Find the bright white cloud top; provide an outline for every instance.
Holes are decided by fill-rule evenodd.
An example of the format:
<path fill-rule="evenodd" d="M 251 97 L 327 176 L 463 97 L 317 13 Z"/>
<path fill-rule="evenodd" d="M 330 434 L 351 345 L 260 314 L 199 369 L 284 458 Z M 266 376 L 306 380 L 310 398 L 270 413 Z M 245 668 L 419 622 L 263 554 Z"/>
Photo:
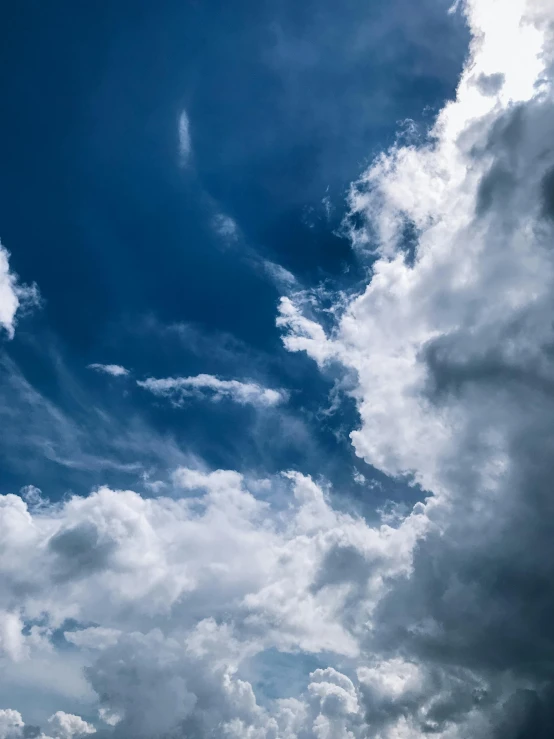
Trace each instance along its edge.
<path fill-rule="evenodd" d="M 137 381 L 138 385 L 158 396 L 169 398 L 172 402 L 179 404 L 192 397 L 205 396 L 214 401 L 218 401 L 224 398 L 228 398 L 242 405 L 269 406 L 277 405 L 285 400 L 286 396 L 283 391 L 267 388 L 253 382 L 244 382 L 237 380 L 223 380 L 215 376 L 207 374 L 201 374 L 193 377 L 159 378 L 149 378 L 143 381 Z"/>
<path fill-rule="evenodd" d="M 63 713 L 46 712 L 42 738 L 66 739 L 92 733 L 124 738 L 323 739 L 468 739 L 550 737 L 553 733 L 554 556 L 552 474 L 554 420 L 554 6 L 547 0 L 468 0 L 462 5 L 474 37 L 455 100 L 444 106 L 430 134 L 414 145 L 397 146 L 376 159 L 350 193 L 355 248 L 376 254 L 370 280 L 359 296 L 337 299 L 337 324 L 328 332 L 305 308 L 305 294 L 282 299 L 279 320 L 288 350 L 307 352 L 322 368 L 334 362 L 351 379 L 361 425 L 350 435 L 357 454 L 386 474 L 413 478 L 430 496 L 395 523 L 372 523 L 336 508 L 324 483 L 294 472 L 259 480 L 228 470 L 208 471 L 184 467 L 174 470 L 166 497 L 144 498 L 132 491 L 99 490 L 52 504 L 36 496 L 0 496 L 0 692 L 33 689 L 38 706 L 55 696 Z M 201 376 L 138 381 L 142 388 L 178 404 L 192 394 L 262 406 L 277 405 L 284 395 L 255 383 Z M 265 668 L 282 655 L 313 667 L 298 690 L 274 669 L 276 698 L 261 695 Z M 27 736 L 16 705 L 0 712 L 0 739 Z M 17 305 L 7 300 L 1 322 L 11 329 Z M 415 247 L 406 248 L 406 228 L 417 234 Z M 60 674 L 76 676 L 70 687 Z"/>

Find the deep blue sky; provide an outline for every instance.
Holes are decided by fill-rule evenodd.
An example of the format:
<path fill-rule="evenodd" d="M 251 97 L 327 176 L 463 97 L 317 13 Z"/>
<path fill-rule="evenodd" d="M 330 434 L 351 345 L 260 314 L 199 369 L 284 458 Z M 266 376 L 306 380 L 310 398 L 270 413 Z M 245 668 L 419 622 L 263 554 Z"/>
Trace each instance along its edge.
<path fill-rule="evenodd" d="M 99 0 L 87 3 L 20 0 L 2 5 L 0 29 L 0 236 L 22 281 L 38 283 L 44 303 L 41 309 L 21 319 L 14 341 L 3 339 L 0 366 L 0 488 L 8 493 L 35 482 L 53 499 L 71 490 L 80 493 L 101 482 L 140 489 L 142 473 L 161 480 L 170 468 L 193 455 L 211 465 L 268 474 L 289 467 L 327 476 L 346 493 L 363 494 L 352 480 L 353 466 L 382 480 L 354 456 L 344 432 L 357 424 L 347 399 L 334 414 L 325 414 L 334 377 L 323 378 L 308 358 L 285 352 L 275 322 L 277 300 L 284 289 L 263 270 L 264 259 L 283 266 L 306 288 L 326 281 L 333 286 L 354 287 L 361 272 L 347 239 L 338 235 L 347 185 L 361 173 L 373 154 L 393 142 L 398 122 L 409 117 L 427 124 L 442 101 L 452 95 L 467 43 L 465 28 L 441 0 L 387 0 L 240 0 L 230 3 L 201 0 Z M 86 369 L 91 362 L 116 363 L 132 369 L 134 378 L 213 374 L 228 379 L 249 379 L 291 391 L 289 403 L 270 412 L 196 399 L 178 410 L 137 388 L 131 379 L 111 378 Z M 178 121 L 183 109 L 189 117 L 192 151 L 186 167 L 179 160 Z M 235 220 L 239 236 L 230 244 L 213 225 L 221 214 Z M 387 497 L 407 494 L 391 489 L 388 481 Z"/>

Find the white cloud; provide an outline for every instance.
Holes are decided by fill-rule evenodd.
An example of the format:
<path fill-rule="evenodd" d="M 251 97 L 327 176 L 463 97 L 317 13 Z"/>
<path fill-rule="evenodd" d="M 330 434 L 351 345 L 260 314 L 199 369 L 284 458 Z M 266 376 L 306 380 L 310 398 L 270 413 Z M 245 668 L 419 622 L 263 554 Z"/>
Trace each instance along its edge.
<path fill-rule="evenodd" d="M 15 330 L 17 312 L 27 307 L 31 307 L 40 303 L 40 299 L 38 289 L 35 285 L 29 286 L 23 285 L 19 283 L 17 275 L 10 271 L 9 260 L 9 252 L 0 244 L 0 325 L 7 333 L 9 338 L 13 338 Z"/>
<path fill-rule="evenodd" d="M 336 356 L 336 349 L 328 339 L 321 325 L 304 314 L 290 297 L 282 297 L 279 306 L 279 315 L 276 322 L 278 327 L 288 330 L 284 337 L 284 344 L 289 351 L 306 351 L 317 361 L 319 365 L 323 365 Z"/>
<path fill-rule="evenodd" d="M 37 739 L 81 739 L 86 736 L 95 733 L 95 728 L 78 716 L 58 711 L 48 719 L 48 736 L 39 731 L 35 731 L 36 727 L 26 727 L 32 730 L 31 732 L 26 731 L 25 723 L 20 713 L 11 709 L 0 709 L 0 739 L 23 739 L 27 737 L 37 737 Z"/>
<path fill-rule="evenodd" d="M 223 380 L 207 373 L 191 377 L 163 378 L 159 379 L 149 378 L 143 381 L 137 381 L 138 385 L 156 395 L 169 398 L 175 403 L 180 404 L 187 398 L 205 396 L 216 402 L 226 397 L 242 405 L 248 404 L 265 407 L 277 405 L 285 400 L 287 395 L 282 391 L 264 387 L 254 382 L 243 382 L 236 380 Z"/>
<path fill-rule="evenodd" d="M 55 739 L 74 739 L 74 737 L 83 737 L 87 735 L 95 733 L 95 728 L 80 717 L 72 714 L 67 714 L 62 711 L 58 711 L 48 719 L 49 726 L 48 729 Z"/>
<path fill-rule="evenodd" d="M 130 374 L 128 369 L 120 365 L 112 364 L 106 364 L 94 363 L 88 365 L 88 368 L 96 371 L 102 373 L 108 374 L 114 377 L 126 376 Z"/>
<path fill-rule="evenodd" d="M 0 709 L 0 739 L 12 739 L 18 736 L 22 736 L 22 730 L 24 723 L 20 713 L 11 709 Z"/>
<path fill-rule="evenodd" d="M 178 124 L 179 150 L 179 159 L 181 166 L 185 166 L 189 163 L 192 151 L 192 146 L 190 132 L 190 125 L 187 113 L 183 110 L 179 117 Z"/>

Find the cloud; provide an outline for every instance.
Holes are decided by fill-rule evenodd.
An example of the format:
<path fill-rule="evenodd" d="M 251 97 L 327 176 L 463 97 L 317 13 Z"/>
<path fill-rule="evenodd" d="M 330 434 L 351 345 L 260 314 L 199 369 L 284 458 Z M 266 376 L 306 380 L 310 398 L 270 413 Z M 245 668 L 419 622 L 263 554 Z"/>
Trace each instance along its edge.
<path fill-rule="evenodd" d="M 185 166 L 189 163 L 192 152 L 192 148 L 190 132 L 190 125 L 188 116 L 185 110 L 179 115 L 178 126 L 179 150 L 179 159 L 181 166 Z"/>
<path fill-rule="evenodd" d="M 97 699 L 87 704 L 117 736 L 162 737 L 178 731 L 189 736 L 205 736 L 217 730 L 224 737 L 295 735 L 317 738 L 326 735 L 361 737 L 365 724 L 361 680 L 341 673 L 336 664 L 305 675 L 305 691 L 294 699 L 259 700 L 247 677 L 249 661 L 274 651 L 319 654 L 332 663 L 358 658 L 372 604 L 391 575 L 409 572 L 413 546 L 425 521 L 417 511 L 396 528 L 371 529 L 363 520 L 333 509 L 325 491 L 310 478 L 293 472 L 267 480 L 249 480 L 235 471 L 179 468 L 174 473 L 172 497 L 145 499 L 135 493 L 102 488 L 85 498 L 76 496 L 31 510 L 18 495 L 0 496 L 0 526 L 4 534 L 0 551 L 0 612 L 13 621 L 3 640 L 7 647 L 1 657 L 0 686 L 13 683 L 21 664 L 38 665 L 48 674 L 51 665 L 77 656 Z M 88 733 L 80 723 L 59 718 L 48 734 L 65 739 L 61 727 L 67 724 Z M 69 699 L 60 688 L 58 698 L 62 704 Z M 21 717 L 8 711 L 12 724 Z M 36 700 L 42 689 L 34 685 Z"/>
<path fill-rule="evenodd" d="M 295 276 L 289 271 L 280 265 L 267 259 L 262 261 L 263 268 L 272 281 L 280 288 L 288 292 L 292 288 L 297 286 L 297 281 Z"/>
<path fill-rule="evenodd" d="M 20 713 L 11 709 L 0 709 L 0 739 L 25 739 L 33 737 L 40 739 L 81 739 L 86 736 L 95 733 L 95 728 L 78 716 L 58 711 L 48 719 L 47 735 L 40 731 L 40 728 L 26 725 Z"/>
<path fill-rule="evenodd" d="M 84 721 L 81 717 L 74 715 L 65 713 L 62 711 L 58 711 L 48 719 L 49 727 L 49 732 L 58 739 L 72 739 L 75 737 L 83 737 L 87 735 L 95 733 L 94 727 Z"/>
<path fill-rule="evenodd" d="M 181 404 L 186 398 L 207 396 L 213 401 L 218 401 L 224 398 L 228 398 L 242 405 L 248 404 L 263 407 L 268 407 L 276 405 L 284 401 L 286 397 L 283 391 L 266 388 L 254 382 L 243 382 L 236 380 L 222 380 L 215 376 L 206 374 L 202 374 L 192 377 L 163 378 L 161 379 L 149 378 L 143 381 L 137 381 L 137 385 L 161 397 L 167 397 L 177 404 Z"/>
<path fill-rule="evenodd" d="M 27 286 L 19 283 L 17 275 L 10 271 L 9 262 L 9 252 L 0 244 L 0 326 L 7 332 L 9 339 L 14 337 L 17 312 L 40 304 L 40 296 L 36 285 Z"/>
<path fill-rule="evenodd" d="M 226 243 L 231 243 L 237 241 L 239 237 L 239 230 L 236 222 L 229 216 L 222 214 L 217 214 L 213 220 L 213 226 L 215 231 L 223 238 Z"/>
<path fill-rule="evenodd" d="M 474 39 L 455 99 L 444 107 L 428 137 L 418 143 L 396 146 L 376 159 L 350 193 L 352 240 L 361 255 L 374 255 L 371 278 L 364 290 L 336 308 L 339 318 L 329 331 L 290 297 L 282 301 L 279 323 L 286 331 L 285 344 L 291 351 L 305 351 L 321 365 L 338 362 L 352 378 L 361 426 L 350 435 L 358 455 L 387 474 L 408 477 L 430 493 L 422 513 L 430 522 L 425 536 L 416 547 L 411 573 L 392 584 L 373 612 L 371 648 L 384 658 L 408 660 L 422 675 L 396 699 L 391 693 L 383 708 L 409 736 L 408 725 L 445 737 L 550 736 L 554 729 L 551 705 L 554 601 L 550 585 L 554 575 L 551 480 L 554 472 L 551 450 L 554 439 L 554 323 L 554 223 L 552 217 L 554 157 L 551 129 L 554 118 L 554 10 L 551 3 L 519 0 L 506 4 L 491 0 L 468 0 L 463 6 Z M 430 675 L 449 667 L 446 694 L 435 694 Z M 407 230 L 415 235 L 415 249 L 408 243 Z M 403 681 L 392 673 L 390 687 Z M 380 715 L 379 700 L 371 715 Z"/>
<path fill-rule="evenodd" d="M 88 365 L 88 368 L 96 371 L 102 373 L 108 374 L 114 377 L 127 376 L 129 375 L 129 370 L 124 367 L 120 365 L 112 364 L 104 364 L 94 363 Z"/>

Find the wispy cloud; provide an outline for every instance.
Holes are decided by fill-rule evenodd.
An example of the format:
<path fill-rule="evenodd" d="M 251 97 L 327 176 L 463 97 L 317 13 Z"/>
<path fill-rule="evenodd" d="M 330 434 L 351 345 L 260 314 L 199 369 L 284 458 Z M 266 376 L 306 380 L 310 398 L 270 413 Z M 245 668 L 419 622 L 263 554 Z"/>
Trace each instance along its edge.
<path fill-rule="evenodd" d="M 239 230 L 237 224 L 234 219 L 227 215 L 220 213 L 215 216 L 213 220 L 213 225 L 214 229 L 227 243 L 234 242 L 239 238 Z"/>
<path fill-rule="evenodd" d="M 228 398 L 242 405 L 268 406 L 274 406 L 284 401 L 287 397 L 283 391 L 267 388 L 257 383 L 234 380 L 223 380 L 207 373 L 191 377 L 163 378 L 159 379 L 149 378 L 143 381 L 137 381 L 138 385 L 158 396 L 169 398 L 175 403 L 179 404 L 189 397 L 207 396 L 214 401 L 218 401 L 224 398 Z"/>
<path fill-rule="evenodd" d="M 128 369 L 120 365 L 114 364 L 109 364 L 93 363 L 88 365 L 88 368 L 94 370 L 98 372 L 107 374 L 116 377 L 127 376 L 130 374 Z"/>
<path fill-rule="evenodd" d="M 265 272 L 275 284 L 279 288 L 289 291 L 298 285 L 296 278 L 289 270 L 276 263 L 266 259 L 262 261 L 263 268 Z"/>
<path fill-rule="evenodd" d="M 192 149 L 189 118 L 186 111 L 182 111 L 179 117 L 178 126 L 179 148 L 179 159 L 181 166 L 186 166 L 189 162 Z"/>
<path fill-rule="evenodd" d="M 4 355 L 0 357 L 0 426 L 3 432 L 0 436 L 0 448 L 5 468 L 22 475 L 29 482 L 37 482 L 40 474 L 40 486 L 50 493 L 73 485 L 88 484 L 107 475 L 114 476 L 119 480 L 137 480 L 146 469 L 155 481 L 158 470 L 190 462 L 190 454 L 184 452 L 170 434 L 160 434 L 135 413 L 122 419 L 124 406 L 114 406 L 118 399 L 112 398 L 109 409 L 97 404 L 99 399 L 77 383 L 66 368 L 60 356 L 56 357 L 55 369 L 58 386 L 64 389 L 60 404 L 55 403 L 31 384 L 14 362 Z M 45 467 L 45 460 L 54 465 Z M 57 470 L 51 477 L 50 470 Z"/>

